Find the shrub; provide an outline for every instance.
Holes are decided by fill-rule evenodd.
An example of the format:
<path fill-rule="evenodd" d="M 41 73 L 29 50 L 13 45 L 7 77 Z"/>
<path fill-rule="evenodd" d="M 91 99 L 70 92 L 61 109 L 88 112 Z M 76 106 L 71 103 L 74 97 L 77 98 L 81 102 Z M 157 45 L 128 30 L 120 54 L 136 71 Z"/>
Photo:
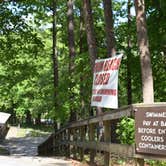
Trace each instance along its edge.
<path fill-rule="evenodd" d="M 119 123 L 118 122 L 116 133 L 118 134 L 118 138 L 122 144 L 133 144 L 134 142 L 134 133 L 135 129 L 134 124 L 134 119 L 126 117 L 124 117 L 124 119 L 123 117 Z"/>

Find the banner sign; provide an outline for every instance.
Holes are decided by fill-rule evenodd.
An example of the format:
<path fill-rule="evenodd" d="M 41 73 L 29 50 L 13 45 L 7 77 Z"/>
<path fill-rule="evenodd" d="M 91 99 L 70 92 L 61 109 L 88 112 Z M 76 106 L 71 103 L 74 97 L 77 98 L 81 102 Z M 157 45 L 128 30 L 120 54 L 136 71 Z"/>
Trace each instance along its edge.
<path fill-rule="evenodd" d="M 94 73 L 93 80 L 92 95 L 91 102 L 91 106 L 103 107 L 108 108 L 118 108 L 118 71 L 120 64 L 122 56 L 122 54 L 120 54 L 116 56 L 111 58 L 104 59 L 100 59 L 95 61 Z"/>

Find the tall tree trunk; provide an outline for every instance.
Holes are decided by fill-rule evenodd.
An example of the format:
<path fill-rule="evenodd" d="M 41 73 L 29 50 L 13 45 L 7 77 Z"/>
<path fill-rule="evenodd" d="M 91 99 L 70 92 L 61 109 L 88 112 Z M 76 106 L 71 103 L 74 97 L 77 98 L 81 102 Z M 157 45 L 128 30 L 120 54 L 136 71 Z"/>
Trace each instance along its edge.
<path fill-rule="evenodd" d="M 53 43 L 53 47 L 52 45 L 53 51 L 52 59 L 53 61 L 53 66 L 54 82 L 54 94 L 55 100 L 54 98 L 55 102 L 55 110 L 57 105 L 56 101 L 58 100 L 56 100 L 57 96 L 58 82 L 58 64 L 57 51 L 56 40 L 57 36 L 55 35 L 57 35 L 56 24 L 56 0 L 53 0 L 53 35 L 52 33 L 53 37 L 52 35 Z"/>
<path fill-rule="evenodd" d="M 15 106 L 14 102 L 11 98 L 11 108 L 8 109 L 12 112 L 8 112 L 11 114 L 10 120 L 11 118 L 11 124 L 15 124 L 14 125 L 17 123 L 17 119 L 15 109 L 14 110 Z M 4 109 L 5 111 L 5 106 Z"/>
<path fill-rule="evenodd" d="M 112 4 L 112 0 L 103 0 L 104 12 L 105 22 L 105 26 L 107 46 L 107 51 L 108 57 L 111 57 L 115 55 L 116 54 L 116 50 L 115 43 L 116 43 L 114 33 L 114 26 L 113 13 Z M 111 142 L 116 143 L 118 143 L 116 131 L 117 127 L 117 122 L 118 124 L 119 120 L 114 120 L 113 122 L 112 120 L 111 127 Z"/>
<path fill-rule="evenodd" d="M 112 0 L 103 0 L 104 11 L 105 23 L 106 40 L 107 42 L 107 51 L 108 57 L 113 56 L 116 54 L 115 43 L 115 39 L 114 32 L 113 23 L 114 25 L 113 17 L 112 4 Z"/>
<path fill-rule="evenodd" d="M 83 10 L 80 6 L 80 29 L 79 36 L 80 34 L 79 43 L 79 52 L 80 54 L 84 52 L 85 50 L 83 46 L 84 30 L 84 19 Z"/>
<path fill-rule="evenodd" d="M 127 97 L 128 103 L 128 105 L 132 103 L 132 93 L 131 78 L 131 39 L 130 37 L 131 33 L 131 29 L 130 31 L 131 27 L 131 10 L 130 12 L 131 8 L 131 0 L 128 0 L 127 11 L 128 9 L 128 30 L 127 34 L 128 32 L 127 43 L 127 93 L 128 99 Z"/>
<path fill-rule="evenodd" d="M 37 116 L 35 119 L 35 124 L 37 125 L 41 125 L 41 114 L 39 112 Z"/>
<path fill-rule="evenodd" d="M 75 121 L 76 119 L 76 113 L 73 106 L 74 95 L 73 88 L 74 84 L 73 80 L 74 72 L 75 64 L 74 66 L 75 50 L 74 33 L 74 26 L 73 9 L 74 1 L 72 0 L 68 0 L 67 5 L 68 9 L 67 13 L 68 23 L 68 39 L 69 55 L 69 80 L 70 78 L 69 82 L 69 86 L 70 100 L 69 98 L 70 102 L 70 117 L 69 121 Z"/>
<path fill-rule="evenodd" d="M 56 16 L 57 0 L 54 0 L 52 1 L 53 5 L 53 18 L 52 18 L 53 20 L 52 25 L 53 23 L 52 35 L 52 39 L 53 43 L 52 48 L 53 53 L 52 56 L 53 66 L 53 70 L 54 86 L 54 104 L 55 110 L 58 110 L 58 102 L 57 98 L 58 94 L 58 68 L 57 47 L 56 43 L 57 39 L 56 21 Z M 54 127 L 56 130 L 57 123 L 56 125 L 56 121 L 54 118 Z"/>
<path fill-rule="evenodd" d="M 79 37 L 80 35 L 79 42 L 79 54 L 81 54 L 85 52 L 85 49 L 83 45 L 84 45 L 83 41 L 84 37 L 84 32 L 85 32 L 84 28 L 84 24 L 83 11 L 82 7 L 80 5 L 80 28 Z M 85 108 L 85 102 L 84 98 L 85 98 L 84 92 L 84 88 L 82 83 L 84 82 L 84 77 L 82 76 L 80 76 L 80 84 L 81 82 L 80 87 L 80 93 L 81 107 L 80 118 L 83 119 L 87 116 L 84 115 L 86 115 Z M 85 66 L 82 66 L 81 71 L 82 73 Z"/>
<path fill-rule="evenodd" d="M 28 125 L 32 124 L 32 118 L 31 114 L 29 110 L 27 110 L 26 115 L 26 124 L 30 124 Z"/>
<path fill-rule="evenodd" d="M 136 17 L 137 31 L 137 37 L 139 49 L 140 55 L 141 68 L 142 76 L 142 84 L 143 90 L 142 88 L 143 94 L 143 102 L 146 103 L 153 103 L 154 101 L 153 81 L 151 62 L 151 58 L 150 55 L 148 39 L 147 30 L 146 20 L 145 9 L 145 5 L 144 0 L 135 0 Z"/>
<path fill-rule="evenodd" d="M 83 0 L 83 5 L 84 17 L 86 29 L 87 39 L 88 47 L 90 58 L 92 72 L 93 74 L 93 70 L 95 63 L 95 62 L 97 55 L 97 51 L 96 42 L 94 30 L 93 19 L 92 14 L 91 1 L 89 0 Z"/>
<path fill-rule="evenodd" d="M 91 70 L 93 74 L 93 70 L 94 68 L 95 62 L 97 55 L 97 49 L 95 35 L 93 21 L 92 13 L 91 2 L 90 0 L 83 0 L 83 5 L 84 19 L 86 30 L 87 40 L 88 46 L 89 56 L 90 54 Z M 93 116 L 93 110 L 91 107 L 90 113 L 89 111 L 90 116 Z"/>

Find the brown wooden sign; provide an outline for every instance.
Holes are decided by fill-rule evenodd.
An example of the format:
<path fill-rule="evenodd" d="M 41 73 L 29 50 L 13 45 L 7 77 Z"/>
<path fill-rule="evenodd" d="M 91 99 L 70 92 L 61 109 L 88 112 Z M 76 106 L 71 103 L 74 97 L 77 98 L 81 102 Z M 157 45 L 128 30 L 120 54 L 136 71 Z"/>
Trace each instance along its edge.
<path fill-rule="evenodd" d="M 135 133 L 136 149 L 136 153 L 142 154 L 146 154 L 159 155 L 166 156 L 166 107 L 137 107 L 135 110 Z"/>

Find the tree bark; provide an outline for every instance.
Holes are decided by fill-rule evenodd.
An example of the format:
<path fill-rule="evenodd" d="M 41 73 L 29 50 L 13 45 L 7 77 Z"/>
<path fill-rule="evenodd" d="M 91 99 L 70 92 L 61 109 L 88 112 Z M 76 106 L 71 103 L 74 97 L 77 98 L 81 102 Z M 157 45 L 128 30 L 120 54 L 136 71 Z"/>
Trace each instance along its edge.
<path fill-rule="evenodd" d="M 136 17 L 137 31 L 137 37 L 139 49 L 140 55 L 141 70 L 142 76 L 142 82 L 143 102 L 146 103 L 153 103 L 154 101 L 153 81 L 151 62 L 151 58 L 150 55 L 148 39 L 147 30 L 146 20 L 145 9 L 145 5 L 144 0 L 135 0 Z"/>
<path fill-rule="evenodd" d="M 116 54 L 115 41 L 114 30 L 113 26 L 114 22 L 113 17 L 112 4 L 112 0 L 103 0 L 104 11 L 105 25 L 106 38 L 107 44 L 107 53 L 108 57 L 114 56 Z"/>
<path fill-rule="evenodd" d="M 69 52 L 69 56 L 70 65 L 69 67 L 71 71 L 74 67 L 75 50 L 74 34 L 74 25 L 73 10 L 73 4 L 74 4 L 73 0 L 68 0 L 67 4 L 68 8 L 67 14 L 68 18 L 68 38 Z"/>
<path fill-rule="evenodd" d="M 59 78 L 58 73 L 58 68 L 57 47 L 56 43 L 57 39 L 57 35 L 56 22 L 56 12 L 57 4 L 57 0 L 54 0 L 52 1 L 53 5 L 52 4 L 53 8 L 52 10 L 53 12 L 52 21 L 53 19 L 52 24 L 53 25 L 52 32 L 52 43 L 53 41 L 52 48 L 52 53 L 53 69 L 53 74 L 54 84 L 53 82 L 54 86 L 54 104 L 55 110 L 58 110 L 58 98 L 57 100 L 58 92 L 58 83 L 59 79 L 58 76 Z M 54 129 L 56 129 L 56 121 L 54 118 Z"/>
<path fill-rule="evenodd" d="M 55 106 L 55 110 L 57 107 L 57 97 L 58 81 L 58 64 L 57 51 L 56 40 L 57 36 L 55 35 L 57 35 L 56 24 L 56 0 L 53 0 L 53 31 L 52 35 L 53 45 L 52 47 L 53 51 L 52 57 L 53 63 L 53 68 L 54 84 L 54 96 Z"/>
<path fill-rule="evenodd" d="M 41 125 L 41 114 L 39 112 L 37 116 L 35 119 L 35 124 L 37 125 Z"/>
<path fill-rule="evenodd" d="M 79 35 L 80 33 L 79 37 L 80 35 L 79 42 L 79 54 L 81 54 L 85 52 L 86 51 L 84 47 L 84 43 L 83 42 L 85 30 L 84 29 L 84 23 L 83 10 L 81 6 L 80 9 L 80 30 Z M 80 79 L 80 84 L 81 82 L 80 87 L 80 91 L 81 107 L 80 118 L 83 119 L 85 119 L 86 116 L 84 115 L 86 115 L 85 100 L 84 101 L 85 97 L 84 92 L 84 88 L 82 83 L 84 82 L 84 78 L 81 74 Z M 82 73 L 85 66 L 82 66 L 81 69 L 81 71 Z"/>
<path fill-rule="evenodd" d="M 74 33 L 74 26 L 73 9 L 74 1 L 72 0 L 68 0 L 67 5 L 68 9 L 67 13 L 68 23 L 68 40 L 69 56 L 69 89 L 70 111 L 70 116 L 69 121 L 75 121 L 76 119 L 76 112 L 74 110 L 73 103 L 72 105 L 74 98 L 74 93 L 72 89 L 73 89 L 74 85 L 73 78 L 74 74 L 73 74 L 75 66 L 74 63 L 75 54 L 75 50 Z"/>
<path fill-rule="evenodd" d="M 107 42 L 107 51 L 108 57 L 111 57 L 116 55 L 116 49 L 115 44 L 116 44 L 114 32 L 114 28 L 113 24 L 114 26 L 113 13 L 112 4 L 112 0 L 103 0 L 104 11 L 105 23 L 106 40 Z M 117 124 L 119 122 L 118 120 L 114 120 L 111 124 L 111 136 L 112 140 L 111 141 L 115 143 L 119 143 L 118 142 L 116 134 Z M 102 108 L 101 111 L 102 113 Z"/>
<path fill-rule="evenodd" d="M 132 102 L 132 92 L 131 77 L 131 39 L 130 37 L 131 33 L 131 29 L 130 31 L 131 27 L 131 10 L 130 12 L 131 8 L 131 0 L 128 0 L 127 11 L 128 9 L 128 30 L 127 45 L 127 93 L 128 99 L 127 97 L 128 103 L 129 106 Z"/>
<path fill-rule="evenodd" d="M 83 0 L 83 5 L 84 19 L 86 30 L 87 40 L 88 46 L 89 56 L 90 54 L 91 69 L 92 73 L 93 73 L 95 62 L 97 55 L 97 49 L 95 35 L 93 21 L 92 13 L 91 2 L 90 0 Z M 93 116 L 94 112 L 93 114 L 93 109 L 92 107 L 89 113 L 90 116 Z"/>
<path fill-rule="evenodd" d="M 86 29 L 87 39 L 89 54 L 90 55 L 91 69 L 93 74 L 93 70 L 94 68 L 95 62 L 97 55 L 97 51 L 96 42 L 94 30 L 93 19 L 92 14 L 91 1 L 89 0 L 83 0 L 83 5 L 84 17 Z"/>
<path fill-rule="evenodd" d="M 26 124 L 30 124 L 28 125 L 32 124 L 32 118 L 31 114 L 29 110 L 27 110 L 26 115 Z"/>

